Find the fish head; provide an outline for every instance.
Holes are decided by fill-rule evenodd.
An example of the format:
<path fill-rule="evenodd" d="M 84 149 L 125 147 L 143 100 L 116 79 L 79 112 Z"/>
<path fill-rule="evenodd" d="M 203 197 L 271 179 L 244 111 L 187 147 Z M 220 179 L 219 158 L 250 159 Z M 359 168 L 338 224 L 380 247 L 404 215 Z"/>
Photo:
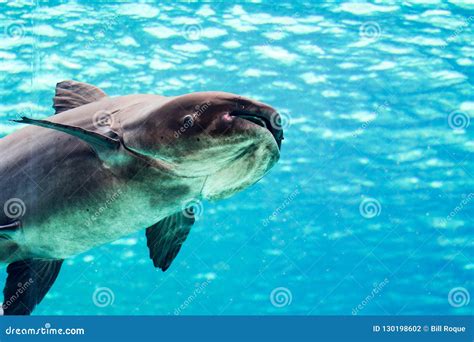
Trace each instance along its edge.
<path fill-rule="evenodd" d="M 211 199 L 224 198 L 257 182 L 272 168 L 279 159 L 283 133 L 280 116 L 276 110 L 269 105 L 238 95 L 222 92 L 200 92 L 175 97 L 149 112 L 141 124 L 131 130 L 125 127 L 124 141 L 127 146 L 135 151 L 168 163 L 176 175 L 183 177 L 206 177 L 202 192 L 203 197 Z"/>

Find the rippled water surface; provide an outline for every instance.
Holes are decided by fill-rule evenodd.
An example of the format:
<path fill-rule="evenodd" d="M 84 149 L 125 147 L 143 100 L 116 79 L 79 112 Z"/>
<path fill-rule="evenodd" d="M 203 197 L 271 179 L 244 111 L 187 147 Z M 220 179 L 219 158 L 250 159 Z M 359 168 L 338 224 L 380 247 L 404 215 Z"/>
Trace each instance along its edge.
<path fill-rule="evenodd" d="M 149 258 L 143 231 L 67 260 L 56 283 L 35 314 L 43 314 L 377 314 L 472 314 L 472 303 L 466 305 L 466 295 L 474 294 L 473 227 L 473 71 L 473 6 L 459 2 L 419 1 L 371 3 L 295 4 L 206 4 L 192 3 L 144 5 L 137 4 L 93 5 L 81 2 L 52 6 L 10 0 L 0 3 L 0 135 L 6 135 L 19 127 L 8 120 L 21 114 L 39 118 L 52 115 L 51 101 L 56 83 L 67 78 L 94 84 L 112 96 L 136 93 L 153 93 L 171 96 L 205 90 L 218 90 L 241 94 L 269 103 L 282 113 L 285 132 L 281 161 L 260 183 L 233 197 L 216 203 L 204 202 L 202 213 L 172 267 L 165 273 L 155 270 Z"/>

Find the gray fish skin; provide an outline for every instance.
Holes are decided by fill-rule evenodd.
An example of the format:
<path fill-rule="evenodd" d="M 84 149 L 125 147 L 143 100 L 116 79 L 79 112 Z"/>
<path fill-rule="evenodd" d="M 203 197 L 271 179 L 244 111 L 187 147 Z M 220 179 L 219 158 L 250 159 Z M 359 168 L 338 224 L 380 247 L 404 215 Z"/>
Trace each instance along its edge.
<path fill-rule="evenodd" d="M 0 261 L 8 263 L 25 259 L 63 259 L 146 228 L 183 208 L 183 204 L 190 199 L 215 199 L 225 198 L 257 182 L 278 160 L 281 137 L 272 130 L 240 117 L 243 111 L 249 115 L 270 120 L 277 114 L 270 106 L 233 94 L 218 92 L 204 92 L 172 97 L 153 95 L 132 95 L 113 98 L 109 97 L 48 117 L 47 121 L 78 127 L 107 136 L 118 137 L 123 147 L 116 152 L 94 148 L 88 143 L 72 135 L 49 128 L 30 126 L 24 127 L 0 140 L 0 206 L 12 199 L 20 199 L 24 204 L 24 213 L 19 217 L 21 228 L 5 234 L 6 239 L 0 239 Z M 97 113 L 110 113 L 111 124 L 103 127 L 96 122 Z M 9 224 L 13 218 L 4 211 L 0 211 L 0 225 Z M 193 116 L 193 125 L 183 130 L 189 116 Z"/>

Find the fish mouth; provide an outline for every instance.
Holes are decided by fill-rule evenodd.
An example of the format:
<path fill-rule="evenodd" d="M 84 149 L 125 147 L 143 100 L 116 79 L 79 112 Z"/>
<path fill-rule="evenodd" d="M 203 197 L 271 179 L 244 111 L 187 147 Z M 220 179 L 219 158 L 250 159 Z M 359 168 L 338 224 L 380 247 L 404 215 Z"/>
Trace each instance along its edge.
<path fill-rule="evenodd" d="M 281 149 L 281 143 L 283 139 L 283 130 L 281 126 L 281 120 L 280 116 L 276 111 L 260 110 L 256 111 L 242 110 L 235 110 L 230 113 L 231 117 L 232 116 L 238 117 L 251 122 L 266 129 L 271 133 L 275 140 L 280 151 Z"/>

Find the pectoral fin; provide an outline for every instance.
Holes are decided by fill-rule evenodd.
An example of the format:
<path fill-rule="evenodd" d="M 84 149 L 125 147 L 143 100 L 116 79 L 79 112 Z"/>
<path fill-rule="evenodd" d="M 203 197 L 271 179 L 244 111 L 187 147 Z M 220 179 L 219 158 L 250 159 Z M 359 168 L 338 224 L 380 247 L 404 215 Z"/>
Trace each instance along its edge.
<path fill-rule="evenodd" d="M 30 124 L 38 126 L 52 129 L 66 133 L 76 137 L 86 142 L 96 149 L 108 149 L 115 150 L 120 148 L 120 143 L 119 139 L 113 138 L 94 132 L 78 127 L 57 123 L 52 122 L 45 120 L 41 120 L 33 119 L 25 117 L 21 117 L 20 119 L 11 121 L 26 124 Z"/>
<path fill-rule="evenodd" d="M 153 261 L 154 266 L 163 270 L 166 271 L 169 267 L 181 248 L 189 233 L 191 228 L 195 221 L 194 214 L 192 208 L 189 208 L 183 211 L 173 214 L 158 222 L 152 226 L 146 229 L 147 245 L 149 247 L 150 257 Z"/>
<path fill-rule="evenodd" d="M 8 275 L 3 293 L 4 293 L 3 310 L 5 315 L 30 315 L 36 305 L 40 303 L 51 287 L 56 279 L 60 270 L 63 260 L 51 260 L 29 259 L 11 263 L 7 268 Z"/>
<path fill-rule="evenodd" d="M 17 220 L 10 223 L 4 225 L 0 225 L 0 231 L 5 232 L 15 231 L 19 228 L 21 227 L 21 221 L 20 221 Z"/>

